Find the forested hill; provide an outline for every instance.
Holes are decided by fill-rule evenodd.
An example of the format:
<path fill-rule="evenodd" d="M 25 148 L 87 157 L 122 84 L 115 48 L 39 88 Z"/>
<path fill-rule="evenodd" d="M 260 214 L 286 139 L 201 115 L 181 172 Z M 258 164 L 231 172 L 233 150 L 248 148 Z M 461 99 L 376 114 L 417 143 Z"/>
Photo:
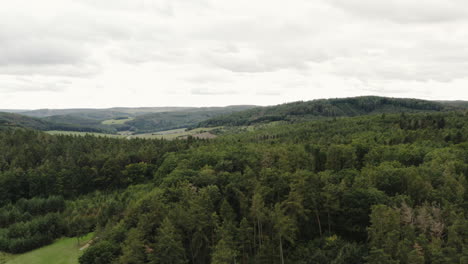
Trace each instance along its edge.
<path fill-rule="evenodd" d="M 16 127 L 27 128 L 46 131 L 47 130 L 58 130 L 75 131 L 98 132 L 104 132 L 106 131 L 97 127 L 76 125 L 75 124 L 54 122 L 42 119 L 30 117 L 18 114 L 10 113 L 0 112 L 0 128 L 11 127 Z"/>
<path fill-rule="evenodd" d="M 196 126 L 200 122 L 219 115 L 250 109 L 256 106 L 242 105 L 237 106 L 215 107 L 168 107 L 124 108 L 96 109 L 45 109 L 20 112 L 23 110 L 4 110 L 7 112 L 0 114 L 0 126 L 8 126 L 21 127 L 42 130 L 58 130 L 107 133 L 114 134 L 120 131 L 124 131 L 132 133 L 144 133 Z"/>
<path fill-rule="evenodd" d="M 77 109 L 48 109 L 26 110 L 9 110 L 4 112 L 14 111 L 23 115 L 34 117 L 43 118 L 43 117 L 60 116 L 73 115 L 78 117 L 85 118 L 100 120 L 111 119 L 116 117 L 125 116 L 133 116 L 150 113 L 159 112 L 179 111 L 191 109 L 195 107 L 141 107 L 137 108 L 123 107 L 114 107 L 116 108 L 98 109 L 89 108 Z"/>
<path fill-rule="evenodd" d="M 125 125 L 130 127 L 128 129 L 139 133 L 159 131 L 194 126 L 201 122 L 211 118 L 225 114 L 229 114 L 253 108 L 253 106 L 245 105 L 240 105 L 236 106 L 194 108 L 189 110 L 168 112 L 151 113 L 135 117 L 136 118 L 125 123 Z"/>
<path fill-rule="evenodd" d="M 0 127 L 6 127 L 4 126 L 15 127 L 25 127 L 39 130 L 43 130 L 49 127 L 50 123 L 44 120 L 29 117 L 17 114 L 0 112 Z"/>
<path fill-rule="evenodd" d="M 311 120 L 326 117 L 349 117 L 362 115 L 382 113 L 421 112 L 433 112 L 466 108 L 467 104 L 453 104 L 453 102 L 440 102 L 412 99 L 405 99 L 369 96 L 359 97 L 335 99 L 322 99 L 304 102 L 302 101 L 266 107 L 259 107 L 236 113 L 215 117 L 200 123 L 198 127 L 217 126 L 233 126 L 248 125 L 265 122 L 280 121 L 298 121 Z"/>

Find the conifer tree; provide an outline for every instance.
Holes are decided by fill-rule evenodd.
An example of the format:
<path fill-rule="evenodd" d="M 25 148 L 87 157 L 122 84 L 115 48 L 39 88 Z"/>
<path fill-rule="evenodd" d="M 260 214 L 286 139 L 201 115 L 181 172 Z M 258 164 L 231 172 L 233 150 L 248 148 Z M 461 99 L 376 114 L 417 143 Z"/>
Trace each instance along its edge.
<path fill-rule="evenodd" d="M 151 264 L 182 264 L 187 263 L 185 252 L 183 245 L 181 236 L 180 236 L 175 227 L 170 220 L 166 217 L 161 224 L 157 231 L 157 234 L 155 239 L 156 241 L 154 245 L 152 254 L 151 259 Z"/>

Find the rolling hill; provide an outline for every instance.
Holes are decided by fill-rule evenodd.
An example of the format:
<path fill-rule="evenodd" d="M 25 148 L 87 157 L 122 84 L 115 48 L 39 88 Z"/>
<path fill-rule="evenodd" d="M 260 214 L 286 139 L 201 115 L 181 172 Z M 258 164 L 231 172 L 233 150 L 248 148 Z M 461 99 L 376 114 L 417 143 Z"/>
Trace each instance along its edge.
<path fill-rule="evenodd" d="M 28 117 L 27 116 L 11 113 L 0 112 L 0 127 L 25 127 L 40 130 L 44 130 L 48 129 L 51 125 L 51 123 L 47 121 L 41 119 Z"/>
<path fill-rule="evenodd" d="M 44 109 L 27 111 L 14 113 L 4 114 L 0 117 L 3 125 L 27 127 L 40 130 L 57 130 L 111 133 L 124 132 L 128 134 L 148 133 L 181 128 L 232 126 L 244 126 L 278 121 L 293 122 L 299 122 L 334 117 L 348 117 L 373 114 L 392 113 L 436 112 L 461 109 L 468 109 L 468 102 L 460 101 L 431 101 L 415 99 L 407 99 L 370 96 L 337 99 L 323 99 L 308 101 L 302 101 L 272 106 L 260 107 L 245 105 L 218 107 L 154 107 L 132 108 L 86 109 Z"/>
<path fill-rule="evenodd" d="M 364 115 L 384 113 L 417 112 L 434 112 L 461 109 L 466 109 L 467 105 L 460 102 L 441 102 L 412 99 L 405 99 L 369 96 L 359 97 L 336 99 L 324 99 L 309 101 L 302 101 L 266 107 L 259 107 L 226 115 L 215 117 L 199 123 L 198 127 L 223 126 L 234 126 L 249 125 L 277 121 L 285 121 L 292 122 L 319 119 L 329 117 L 348 117 Z"/>
<path fill-rule="evenodd" d="M 122 108 L 100 109 L 45 109 L 20 112 L 13 110 L 5 110 L 11 113 L 7 113 L 2 114 L 2 124 L 10 126 L 26 127 L 39 130 L 56 130 L 109 133 L 114 134 L 120 131 L 125 131 L 129 133 L 146 133 L 195 126 L 200 122 L 219 115 L 226 114 L 253 108 L 255 106 L 229 106 L 225 107 L 206 107 L 202 108 L 190 107 L 164 107 L 142 108 Z M 18 113 L 12 113 L 14 111 Z"/>
<path fill-rule="evenodd" d="M 134 116 L 158 112 L 166 112 L 187 110 L 195 107 L 143 107 L 137 108 L 115 107 L 116 108 L 99 109 L 87 108 L 79 109 L 46 109 L 30 110 L 26 111 L 14 110 L 18 113 L 28 116 L 41 118 L 45 117 L 58 116 L 69 115 L 78 116 L 84 118 L 100 120 L 111 119 L 118 117 L 125 116 Z"/>
<path fill-rule="evenodd" d="M 0 128 L 9 127 L 19 127 L 45 131 L 50 130 L 76 131 L 87 132 L 97 132 L 101 133 L 104 132 L 108 132 L 106 129 L 95 126 L 87 125 L 79 125 L 71 123 L 64 123 L 56 122 L 48 120 L 25 116 L 23 115 L 11 113 L 0 112 Z"/>
<path fill-rule="evenodd" d="M 215 107 L 197 108 L 186 111 L 163 112 L 159 113 L 154 113 L 138 116 L 132 120 L 125 122 L 124 126 L 129 126 L 127 129 L 140 133 L 160 131 L 179 128 L 195 126 L 200 122 L 224 114 L 231 114 L 236 112 L 253 108 L 253 106 L 228 106 L 226 107 Z"/>

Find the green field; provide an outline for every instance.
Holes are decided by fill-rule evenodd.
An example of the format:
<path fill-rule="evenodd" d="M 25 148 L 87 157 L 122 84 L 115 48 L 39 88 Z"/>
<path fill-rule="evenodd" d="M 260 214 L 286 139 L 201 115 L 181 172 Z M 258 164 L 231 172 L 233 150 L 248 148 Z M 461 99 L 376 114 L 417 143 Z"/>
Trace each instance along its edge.
<path fill-rule="evenodd" d="M 125 137 L 121 135 L 111 134 L 100 133 L 86 132 L 68 131 L 51 130 L 53 131 L 46 131 L 46 133 L 53 135 L 68 135 L 81 136 L 90 135 L 99 137 L 112 137 L 123 138 Z"/>
<path fill-rule="evenodd" d="M 149 138 L 166 139 L 170 140 L 187 136 L 198 134 L 200 133 L 212 131 L 216 129 L 220 129 L 223 127 L 211 127 L 209 128 L 198 128 L 191 130 L 187 130 L 183 128 L 181 129 L 168 130 L 164 131 L 150 133 L 131 135 L 130 138 Z"/>
<path fill-rule="evenodd" d="M 107 125 L 114 125 L 123 124 L 134 119 L 135 118 L 130 117 L 129 118 L 123 119 L 114 119 L 104 120 L 102 123 L 102 124 Z"/>
<path fill-rule="evenodd" d="M 76 238 L 65 238 L 57 240 L 56 242 L 52 244 L 23 254 L 15 255 L 0 255 L 0 264 L 77 264 L 79 256 L 84 252 L 79 249 L 91 239 L 93 234 L 91 233 L 86 236 L 80 240 L 80 244 L 78 246 Z"/>

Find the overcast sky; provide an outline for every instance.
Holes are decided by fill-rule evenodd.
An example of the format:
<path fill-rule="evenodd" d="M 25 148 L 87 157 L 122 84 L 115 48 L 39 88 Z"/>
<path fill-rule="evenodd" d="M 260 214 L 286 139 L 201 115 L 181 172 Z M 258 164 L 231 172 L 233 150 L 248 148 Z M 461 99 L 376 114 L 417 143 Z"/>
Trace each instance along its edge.
<path fill-rule="evenodd" d="M 363 95 L 375 95 L 437 99 L 468 100 L 468 0 L 306 0 L 117 0 L 15 0 L 2 2 L 0 12 L 0 108 L 55 108 L 133 106 L 203 106 L 245 104 L 267 105 L 300 100 Z"/>

